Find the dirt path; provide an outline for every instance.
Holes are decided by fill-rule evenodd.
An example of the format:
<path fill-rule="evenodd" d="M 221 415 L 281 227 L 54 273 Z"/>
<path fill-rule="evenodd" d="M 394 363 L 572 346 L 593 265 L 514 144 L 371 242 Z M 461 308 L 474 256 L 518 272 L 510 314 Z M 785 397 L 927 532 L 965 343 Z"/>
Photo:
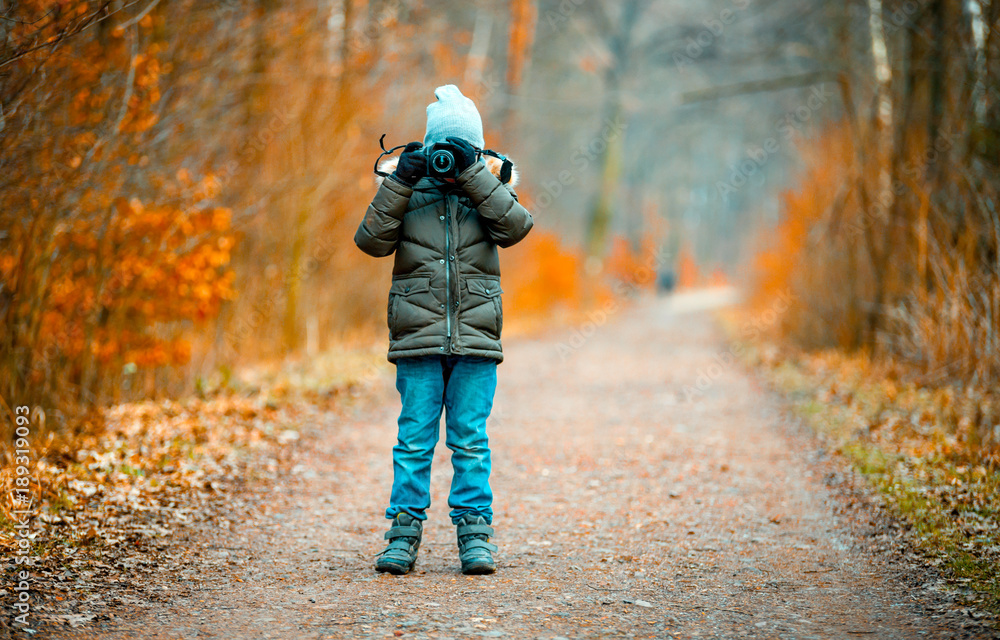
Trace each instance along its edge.
<path fill-rule="evenodd" d="M 164 587 L 164 603 L 143 603 L 105 627 L 88 630 L 92 637 L 233 638 L 451 637 L 570 638 L 615 637 L 901 638 L 955 637 L 928 613 L 920 599 L 834 515 L 837 501 L 824 480 L 824 463 L 814 462 L 815 444 L 787 424 L 776 402 L 736 365 L 710 369 L 724 347 L 699 298 L 672 302 L 650 300 L 612 317 L 567 354 L 558 345 L 571 343 L 572 330 L 561 330 L 541 339 L 508 341 L 491 433 L 499 571 L 492 577 L 464 577 L 458 572 L 453 530 L 446 517 L 450 465 L 443 441 L 435 461 L 432 508 L 417 570 L 404 578 L 377 574 L 370 568 L 386 523 L 381 517 L 389 489 L 398 400 L 389 378 L 380 382 L 376 395 L 320 426 L 316 445 L 296 470 L 296 478 L 261 508 L 235 512 L 236 523 L 209 538 L 184 575 Z M 701 396 L 686 399 L 683 388 L 695 385 L 700 372 L 716 374 Z"/>

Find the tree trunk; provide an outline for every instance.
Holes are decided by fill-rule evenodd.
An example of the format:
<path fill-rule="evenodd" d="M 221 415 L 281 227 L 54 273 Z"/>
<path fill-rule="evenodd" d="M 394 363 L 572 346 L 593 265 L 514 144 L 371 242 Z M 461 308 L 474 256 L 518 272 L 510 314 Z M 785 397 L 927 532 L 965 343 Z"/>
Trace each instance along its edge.
<path fill-rule="evenodd" d="M 641 8 L 639 0 L 631 0 L 622 7 L 622 15 L 618 30 L 612 34 L 609 45 L 612 56 L 612 63 L 605 75 L 605 92 L 607 96 L 604 111 L 605 116 L 595 140 L 602 139 L 606 144 L 600 156 L 600 173 L 598 191 L 589 219 L 586 238 L 587 256 L 596 259 L 602 258 L 606 247 L 608 233 L 614 213 L 614 205 L 622 168 L 624 136 L 624 130 L 618 126 L 624 116 L 620 94 L 622 83 L 628 71 L 633 29 L 639 17 Z"/>

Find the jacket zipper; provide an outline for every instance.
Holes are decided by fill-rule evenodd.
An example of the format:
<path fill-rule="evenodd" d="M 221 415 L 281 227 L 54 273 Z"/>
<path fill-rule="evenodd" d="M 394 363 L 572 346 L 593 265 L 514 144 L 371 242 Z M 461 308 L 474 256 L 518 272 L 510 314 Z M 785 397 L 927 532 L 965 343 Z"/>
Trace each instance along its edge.
<path fill-rule="evenodd" d="M 451 313 L 452 309 L 450 283 L 451 258 L 450 249 L 450 232 L 451 210 L 451 196 L 446 196 L 446 201 L 445 254 L 446 280 L 446 317 L 447 339 L 446 352 L 451 353 Z"/>

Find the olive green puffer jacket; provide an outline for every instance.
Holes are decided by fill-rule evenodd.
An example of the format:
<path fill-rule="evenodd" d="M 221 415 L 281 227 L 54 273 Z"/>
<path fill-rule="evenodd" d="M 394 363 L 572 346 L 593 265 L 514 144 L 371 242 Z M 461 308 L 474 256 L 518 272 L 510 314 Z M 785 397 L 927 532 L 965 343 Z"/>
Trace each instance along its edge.
<path fill-rule="evenodd" d="M 366 253 L 378 257 L 396 253 L 387 311 L 390 340 L 388 359 L 393 362 L 404 357 L 447 354 L 481 356 L 502 361 L 501 332 L 503 322 L 498 247 L 509 247 L 524 238 L 533 225 L 531 214 L 518 202 L 513 187 L 498 180 L 499 163 L 476 162 L 457 177 L 455 185 L 422 177 L 411 189 L 391 176 L 382 181 L 356 233 L 355 244 Z"/>

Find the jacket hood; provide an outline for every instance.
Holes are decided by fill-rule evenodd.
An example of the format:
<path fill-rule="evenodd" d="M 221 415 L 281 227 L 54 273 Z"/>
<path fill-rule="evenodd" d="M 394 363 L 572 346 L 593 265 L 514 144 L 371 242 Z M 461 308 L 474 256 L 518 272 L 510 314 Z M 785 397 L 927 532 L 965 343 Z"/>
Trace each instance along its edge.
<path fill-rule="evenodd" d="M 502 161 L 491 156 L 482 156 L 491 173 L 499 179 L 502 165 Z M 379 164 L 379 170 L 389 174 L 394 171 L 398 163 L 398 155 L 385 160 Z M 509 184 L 512 188 L 519 183 L 519 173 L 515 163 L 511 173 Z M 375 175 L 376 186 L 380 186 L 384 177 Z"/>

